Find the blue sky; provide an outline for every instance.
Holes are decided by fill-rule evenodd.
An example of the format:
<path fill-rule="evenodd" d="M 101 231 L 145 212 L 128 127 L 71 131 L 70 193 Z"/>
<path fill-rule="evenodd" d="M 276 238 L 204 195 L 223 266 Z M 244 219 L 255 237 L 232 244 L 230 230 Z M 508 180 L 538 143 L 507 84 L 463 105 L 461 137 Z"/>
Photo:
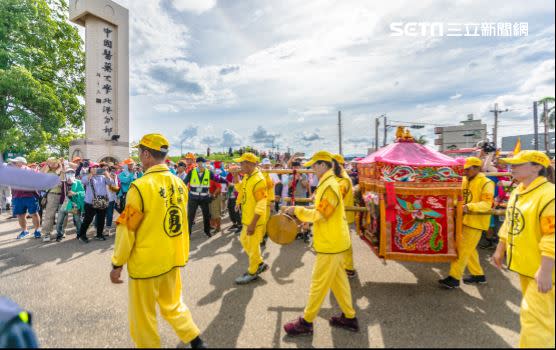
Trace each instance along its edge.
<path fill-rule="evenodd" d="M 310 153 L 321 148 L 338 151 L 337 111 L 342 110 L 344 153 L 365 153 L 374 138 L 373 118 L 384 113 L 392 120 L 419 121 L 442 125 L 454 125 L 471 113 L 484 120 L 492 132 L 493 116 L 489 112 L 495 102 L 511 111 L 501 115 L 499 136 L 532 132 L 532 101 L 545 96 L 554 96 L 555 76 L 555 3 L 546 1 L 404 1 L 250 0 L 233 1 L 215 0 L 117 0 L 130 9 L 130 102 L 131 136 L 134 141 L 147 132 L 163 132 L 175 145 L 173 154 L 178 154 L 181 139 L 185 150 L 204 151 L 209 144 L 214 151 L 247 144 L 269 149 L 273 141 L 283 151 L 289 148 Z M 392 37 L 390 23 L 411 21 L 453 23 L 528 22 L 528 35 L 520 37 L 452 37 L 442 36 Z M 417 135 L 427 135 L 431 146 L 434 142 L 433 126 L 415 131 Z"/>

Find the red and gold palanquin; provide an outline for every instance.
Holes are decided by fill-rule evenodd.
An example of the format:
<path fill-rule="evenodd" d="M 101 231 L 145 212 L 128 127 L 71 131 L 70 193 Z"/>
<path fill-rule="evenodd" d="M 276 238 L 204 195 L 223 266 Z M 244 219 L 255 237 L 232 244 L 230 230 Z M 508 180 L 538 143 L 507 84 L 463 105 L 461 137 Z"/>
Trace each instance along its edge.
<path fill-rule="evenodd" d="M 399 140 L 381 149 L 358 162 L 359 185 L 365 204 L 370 211 L 366 214 L 358 214 L 357 227 L 359 236 L 382 258 L 387 259 L 426 262 L 443 262 L 455 260 L 457 256 L 455 241 L 461 236 L 462 220 L 462 211 L 461 190 L 463 167 L 461 162 L 410 140 Z"/>

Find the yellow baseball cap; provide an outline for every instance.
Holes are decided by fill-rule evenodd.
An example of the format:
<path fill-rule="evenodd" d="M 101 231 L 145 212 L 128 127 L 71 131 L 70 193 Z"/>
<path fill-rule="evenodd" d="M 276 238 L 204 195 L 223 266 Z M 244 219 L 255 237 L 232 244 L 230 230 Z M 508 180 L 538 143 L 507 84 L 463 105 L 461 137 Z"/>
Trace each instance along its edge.
<path fill-rule="evenodd" d="M 482 160 L 476 157 L 467 157 L 464 164 L 464 169 L 467 169 L 473 166 L 476 166 L 481 167 L 483 163 Z"/>
<path fill-rule="evenodd" d="M 509 158 L 502 159 L 499 161 L 509 164 L 515 165 L 524 164 L 529 162 L 536 163 L 545 167 L 546 168 L 550 166 L 550 160 L 547 155 L 542 152 L 533 150 L 526 150 L 518 153 L 513 157 Z"/>
<path fill-rule="evenodd" d="M 334 154 L 333 156 L 333 160 L 334 158 L 339 164 L 343 166 L 345 164 L 345 160 L 343 156 L 340 154 Z"/>
<path fill-rule="evenodd" d="M 154 133 L 150 134 L 144 135 L 138 145 L 134 146 L 137 148 L 141 145 L 151 149 L 165 153 L 169 151 L 169 142 L 163 135 Z"/>
<path fill-rule="evenodd" d="M 246 152 L 239 158 L 234 159 L 234 162 L 239 163 L 244 162 L 244 161 L 256 164 L 259 162 L 259 158 L 254 154 L 250 152 Z"/>
<path fill-rule="evenodd" d="M 330 152 L 322 150 L 315 153 L 309 161 L 303 164 L 304 167 L 308 167 L 312 166 L 315 162 L 319 161 L 323 161 L 332 162 L 333 160 L 333 156 Z"/>

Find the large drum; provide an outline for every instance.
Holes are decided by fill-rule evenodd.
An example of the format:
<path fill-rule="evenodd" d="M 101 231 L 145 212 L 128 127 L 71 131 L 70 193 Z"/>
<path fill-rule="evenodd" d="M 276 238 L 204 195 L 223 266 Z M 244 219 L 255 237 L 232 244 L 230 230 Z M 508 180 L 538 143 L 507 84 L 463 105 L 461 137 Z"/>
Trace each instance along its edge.
<path fill-rule="evenodd" d="M 284 213 L 280 213 L 271 217 L 267 223 L 267 233 L 270 239 L 274 242 L 281 245 L 286 245 L 292 243 L 295 239 L 297 235 L 298 226 L 295 219 L 288 215 Z"/>

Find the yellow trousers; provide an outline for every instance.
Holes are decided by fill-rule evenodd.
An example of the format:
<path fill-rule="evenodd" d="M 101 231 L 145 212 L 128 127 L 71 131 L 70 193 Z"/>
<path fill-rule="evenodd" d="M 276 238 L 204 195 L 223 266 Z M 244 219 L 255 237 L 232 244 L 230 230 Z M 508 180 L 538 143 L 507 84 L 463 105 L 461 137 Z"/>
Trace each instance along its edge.
<path fill-rule="evenodd" d="M 179 268 L 175 268 L 164 275 L 147 279 L 129 279 L 129 321 L 131 337 L 138 348 L 160 348 L 160 339 L 157 328 L 156 307 L 158 303 L 162 317 L 171 325 L 178 336 L 185 344 L 189 343 L 201 333 L 193 320 L 190 311 L 182 300 L 182 294 L 181 274 Z"/>
<path fill-rule="evenodd" d="M 304 312 L 304 319 L 308 322 L 312 322 L 316 317 L 325 298 L 331 289 L 342 311 L 347 318 L 351 318 L 355 317 L 355 311 L 352 304 L 352 300 L 351 291 L 347 276 L 344 269 L 344 265 L 346 257 L 346 252 L 335 254 L 327 254 L 317 253 L 315 264 L 313 270 L 308 302 Z"/>
<path fill-rule="evenodd" d="M 520 279 L 523 297 L 521 305 L 520 316 L 521 325 L 520 340 L 519 348 L 555 348 L 555 290 L 554 285 L 549 293 L 540 293 L 535 279 L 520 275 Z"/>
<path fill-rule="evenodd" d="M 344 267 L 346 270 L 350 270 L 354 271 L 355 270 L 354 266 L 353 255 L 353 241 L 352 239 L 352 244 L 349 249 L 346 253 L 346 257 L 344 265 Z M 350 230 L 350 237 L 351 235 L 351 228 L 352 224 L 348 224 L 348 226 Z"/>
<path fill-rule="evenodd" d="M 462 234 L 463 237 L 461 241 L 457 243 L 458 259 L 451 263 L 449 275 L 457 280 L 461 280 L 466 267 L 467 267 L 471 275 L 479 276 L 484 274 L 483 270 L 480 264 L 478 253 L 476 249 L 482 235 L 482 231 L 464 226 Z"/>
<path fill-rule="evenodd" d="M 263 262 L 260 248 L 260 244 L 266 230 L 266 226 L 264 225 L 257 226 L 255 232 L 252 236 L 247 235 L 247 225 L 243 225 L 242 231 L 240 235 L 240 240 L 241 244 L 249 259 L 248 273 L 253 275 L 257 271 L 259 264 Z"/>
<path fill-rule="evenodd" d="M 267 226 L 266 225 L 268 222 L 271 216 L 271 205 L 267 205 L 266 212 L 266 219 L 264 227 L 264 232 L 262 236 L 261 237 L 261 242 L 267 234 L 266 229 Z M 274 202 L 269 202 L 272 203 Z"/>
<path fill-rule="evenodd" d="M 346 251 L 345 256 L 344 269 L 353 271 L 355 270 L 354 266 L 353 257 L 353 249 L 351 245 L 348 251 Z"/>

